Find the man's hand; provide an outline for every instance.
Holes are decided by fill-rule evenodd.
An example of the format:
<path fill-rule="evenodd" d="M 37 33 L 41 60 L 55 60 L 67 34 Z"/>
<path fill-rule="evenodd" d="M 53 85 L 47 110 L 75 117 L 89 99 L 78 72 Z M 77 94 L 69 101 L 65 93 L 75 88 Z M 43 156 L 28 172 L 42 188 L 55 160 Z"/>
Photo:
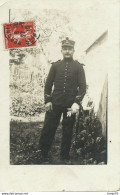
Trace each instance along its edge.
<path fill-rule="evenodd" d="M 79 110 L 79 105 L 77 103 L 73 103 L 73 104 L 71 108 L 73 113 L 77 113 Z"/>
<path fill-rule="evenodd" d="M 71 114 L 76 114 L 79 110 L 79 105 L 76 103 L 72 103 L 74 104 L 70 107 L 72 108 L 68 108 L 67 116 L 71 116 Z"/>
<path fill-rule="evenodd" d="M 50 112 L 51 110 L 52 112 L 52 104 L 53 103 L 49 102 L 45 104 L 46 111 Z"/>

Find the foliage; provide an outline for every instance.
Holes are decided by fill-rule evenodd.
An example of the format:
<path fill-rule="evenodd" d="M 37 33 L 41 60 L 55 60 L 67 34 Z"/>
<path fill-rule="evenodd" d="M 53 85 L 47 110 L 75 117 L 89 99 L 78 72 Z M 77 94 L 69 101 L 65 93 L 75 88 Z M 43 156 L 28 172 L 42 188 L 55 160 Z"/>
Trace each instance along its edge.
<path fill-rule="evenodd" d="M 104 137 L 102 135 L 102 127 L 100 122 L 96 115 L 93 113 L 87 116 L 84 115 L 84 112 L 82 112 L 77 122 L 78 124 L 76 125 L 79 125 L 75 128 L 74 139 L 72 145 L 72 151 L 74 158 L 76 158 L 79 164 L 80 161 L 80 164 L 106 164 L 106 141 Z"/>
<path fill-rule="evenodd" d="M 34 116 L 38 116 L 41 113 L 45 111 L 44 102 L 44 98 L 39 95 L 36 96 L 35 94 L 27 93 L 24 92 L 24 96 L 22 92 L 21 94 L 19 90 L 15 90 L 15 95 L 16 93 L 15 97 L 11 98 L 10 113 L 11 116 L 24 117 Z M 12 92 L 13 94 L 13 91 Z"/>

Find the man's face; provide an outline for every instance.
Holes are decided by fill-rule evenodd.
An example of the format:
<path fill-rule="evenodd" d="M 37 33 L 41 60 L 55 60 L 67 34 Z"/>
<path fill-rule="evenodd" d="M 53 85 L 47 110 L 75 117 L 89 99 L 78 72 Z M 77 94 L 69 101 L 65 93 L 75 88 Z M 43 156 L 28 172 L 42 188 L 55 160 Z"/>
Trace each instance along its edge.
<path fill-rule="evenodd" d="M 66 46 L 62 47 L 61 53 L 62 52 L 64 58 L 72 58 L 74 53 L 74 48 L 69 46 Z"/>

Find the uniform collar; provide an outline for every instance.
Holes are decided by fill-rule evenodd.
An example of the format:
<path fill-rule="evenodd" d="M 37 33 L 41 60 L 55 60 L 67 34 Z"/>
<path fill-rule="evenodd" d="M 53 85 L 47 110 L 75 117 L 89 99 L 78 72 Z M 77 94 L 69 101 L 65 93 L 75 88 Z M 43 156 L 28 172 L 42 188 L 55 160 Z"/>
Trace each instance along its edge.
<path fill-rule="evenodd" d="M 69 59 L 64 58 L 63 61 L 64 62 L 72 62 L 73 60 L 73 58 L 67 58 Z"/>

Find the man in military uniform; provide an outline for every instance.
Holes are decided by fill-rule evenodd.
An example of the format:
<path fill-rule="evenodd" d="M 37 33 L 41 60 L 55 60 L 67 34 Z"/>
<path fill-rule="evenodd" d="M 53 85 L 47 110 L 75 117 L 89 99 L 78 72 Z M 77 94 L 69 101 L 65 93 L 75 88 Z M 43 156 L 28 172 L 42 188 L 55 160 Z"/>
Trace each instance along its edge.
<path fill-rule="evenodd" d="M 73 59 L 74 50 L 74 46 L 75 42 L 66 37 L 66 39 L 62 41 L 62 47 L 61 51 L 63 55 L 63 60 L 60 60 L 56 62 L 52 63 L 46 82 L 45 87 L 45 102 L 46 112 L 44 124 L 41 135 L 39 143 L 39 146 L 43 157 L 46 158 L 47 156 L 58 126 L 60 121 L 61 115 L 63 114 L 62 126 L 63 126 L 62 130 L 63 130 L 62 134 L 61 153 L 60 151 L 61 160 L 65 161 L 70 159 L 69 153 L 70 151 L 71 142 L 74 122 L 75 122 L 75 115 L 78 111 L 82 100 L 86 92 L 86 84 L 85 73 L 83 67 L 84 66 L 77 61 Z M 53 85 L 54 86 L 54 90 L 52 90 Z M 70 110 L 71 114 L 69 112 Z"/>

